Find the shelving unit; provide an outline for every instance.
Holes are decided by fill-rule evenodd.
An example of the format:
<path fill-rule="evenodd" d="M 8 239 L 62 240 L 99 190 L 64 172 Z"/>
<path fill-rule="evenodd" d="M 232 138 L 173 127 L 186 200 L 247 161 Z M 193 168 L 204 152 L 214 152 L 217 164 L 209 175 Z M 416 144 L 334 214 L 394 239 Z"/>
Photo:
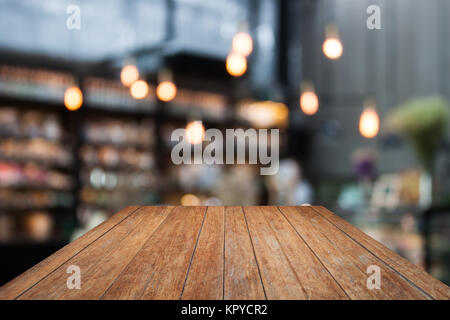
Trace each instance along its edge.
<path fill-rule="evenodd" d="M 72 211 L 75 200 L 73 193 L 74 182 L 73 177 L 71 151 L 71 145 L 63 131 L 64 122 L 60 112 L 56 111 L 41 110 L 34 108 L 32 102 L 27 102 L 17 99 L 16 105 L 10 101 L 0 104 L 0 217 L 3 227 L 0 233 L 0 242 L 27 242 L 64 241 L 68 235 L 64 233 L 66 226 L 74 223 Z"/>
<path fill-rule="evenodd" d="M 0 218 L 5 227 L 0 232 L 0 241 L 6 245 L 17 243 L 35 242 L 44 244 L 49 242 L 62 243 L 67 242 L 76 227 L 84 224 L 90 214 L 99 214 L 106 218 L 121 208 L 131 204 L 150 205 L 165 203 L 179 204 L 181 196 L 189 191 L 173 181 L 174 166 L 170 164 L 170 137 L 167 132 L 175 128 L 185 127 L 187 122 L 194 119 L 203 121 L 205 127 L 223 128 L 246 123 L 233 116 L 232 89 L 225 92 L 206 92 L 202 83 L 194 83 L 184 79 L 188 86 L 179 85 L 176 101 L 168 103 L 157 101 L 155 94 L 156 85 L 150 82 L 150 95 L 142 100 L 134 100 L 119 80 L 106 75 L 95 76 L 75 74 L 71 69 L 56 72 L 30 67 L 3 65 L 0 69 L 0 108 L 2 125 L 0 129 Z M 76 84 L 82 88 L 84 98 L 83 107 L 75 112 L 68 111 L 62 103 L 65 89 Z M 47 225 L 47 234 L 36 237 L 29 228 L 42 224 Z M 31 119 L 31 129 L 21 127 L 20 122 L 23 117 Z M 22 217 L 33 216 L 35 212 L 35 218 L 28 221 Z M 42 122 L 41 127 L 33 122 Z"/>
<path fill-rule="evenodd" d="M 154 120 L 148 117 L 139 119 L 101 118 L 87 115 L 82 128 L 82 139 L 81 146 L 78 152 L 81 163 L 79 174 L 81 184 L 80 191 L 80 205 L 78 209 L 78 217 L 82 220 L 86 215 L 90 215 L 96 211 L 106 216 L 113 214 L 117 208 L 121 208 L 133 203 L 156 204 L 157 200 L 158 171 L 156 165 L 154 148 L 155 144 L 155 135 Z"/>

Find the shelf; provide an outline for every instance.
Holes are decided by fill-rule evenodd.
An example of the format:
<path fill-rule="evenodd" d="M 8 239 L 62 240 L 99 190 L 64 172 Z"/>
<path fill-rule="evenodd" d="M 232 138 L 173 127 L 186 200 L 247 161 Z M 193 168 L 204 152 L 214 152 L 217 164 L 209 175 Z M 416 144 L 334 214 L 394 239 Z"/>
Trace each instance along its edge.
<path fill-rule="evenodd" d="M 83 108 L 88 112 L 93 115 L 100 114 L 104 115 L 106 111 L 109 117 L 119 117 L 121 116 L 137 118 L 138 117 L 150 117 L 155 116 L 156 111 L 156 107 L 151 107 L 147 110 L 140 108 L 131 108 L 126 106 L 114 105 L 110 106 L 106 106 L 95 104 L 89 103 L 91 102 L 87 102 L 83 104 Z"/>
<path fill-rule="evenodd" d="M 45 135 L 40 134 L 34 135 L 24 134 L 0 133 L 0 139 L 12 139 L 20 141 L 29 141 L 35 139 L 40 139 L 50 143 L 57 143 L 64 144 L 68 142 L 69 142 L 67 138 L 59 138 L 53 139 Z"/>
<path fill-rule="evenodd" d="M 71 188 L 58 188 L 47 185 L 40 185 L 29 184 L 25 185 L 0 185 L 0 189 L 20 190 L 39 191 L 46 191 L 65 192 L 69 192 L 73 189 Z"/>
<path fill-rule="evenodd" d="M 3 163 L 11 163 L 24 165 L 28 163 L 33 163 L 39 166 L 40 167 L 44 167 L 45 169 L 49 169 L 62 170 L 66 171 L 71 169 L 72 163 L 62 164 L 53 161 L 49 161 L 41 159 L 35 158 L 24 158 L 10 157 L 6 157 L 0 156 L 0 162 Z"/>
<path fill-rule="evenodd" d="M 45 100 L 41 99 L 37 100 L 36 99 L 18 96 L 13 97 L 5 95 L 4 93 L 0 93 L 0 108 L 11 107 L 16 107 L 25 109 L 33 107 L 33 109 L 39 108 L 41 111 L 57 113 L 63 112 L 68 114 L 70 111 L 66 109 L 63 103 L 63 98 L 61 101 Z"/>
<path fill-rule="evenodd" d="M 70 210 L 71 206 L 66 206 L 58 204 L 54 205 L 36 206 L 19 207 L 16 207 L 0 206 L 0 212 L 15 213 L 27 212 L 36 211 L 58 211 L 56 210 L 66 211 Z"/>
<path fill-rule="evenodd" d="M 145 169 L 132 166 L 124 165 L 126 164 L 116 166 L 112 166 L 104 165 L 100 164 L 92 165 L 83 164 L 81 171 L 91 171 L 95 169 L 100 169 L 109 173 L 115 173 L 130 174 L 142 172 L 143 173 L 147 173 L 152 172 L 157 170 L 158 169 L 154 166 L 150 168 L 145 168 Z"/>
<path fill-rule="evenodd" d="M 106 142 L 83 141 L 83 146 L 88 146 L 97 148 L 104 147 L 112 147 L 117 149 L 121 149 L 134 148 L 139 150 L 140 151 L 151 151 L 155 148 L 153 144 L 149 145 L 145 145 L 138 143 L 130 143 L 126 142 L 122 143 Z"/>

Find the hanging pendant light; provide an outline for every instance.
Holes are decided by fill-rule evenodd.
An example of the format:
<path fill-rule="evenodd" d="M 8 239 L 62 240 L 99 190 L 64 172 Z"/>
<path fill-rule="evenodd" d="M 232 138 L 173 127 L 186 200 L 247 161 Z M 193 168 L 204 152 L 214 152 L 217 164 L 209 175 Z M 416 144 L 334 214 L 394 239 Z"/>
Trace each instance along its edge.
<path fill-rule="evenodd" d="M 123 85 L 127 87 L 131 86 L 134 82 L 138 80 L 139 76 L 139 72 L 136 66 L 132 65 L 127 65 L 125 66 L 124 66 L 121 72 L 121 81 Z"/>
<path fill-rule="evenodd" d="M 236 53 L 232 53 L 228 55 L 226 62 L 226 68 L 229 74 L 235 77 L 239 77 L 246 73 L 247 67 L 247 61 L 246 57 Z"/>
<path fill-rule="evenodd" d="M 246 56 L 250 55 L 253 50 L 253 42 L 252 38 L 249 33 L 245 32 L 239 32 L 233 37 L 232 44 L 232 52 L 239 54 L 246 57 Z"/>
<path fill-rule="evenodd" d="M 158 75 L 158 81 L 159 83 L 156 90 L 157 97 L 162 101 L 167 102 L 172 101 L 175 97 L 177 93 L 177 88 L 174 82 L 173 81 L 173 75 L 171 71 L 167 69 L 163 69 L 165 70 L 160 71 Z"/>
<path fill-rule="evenodd" d="M 83 95 L 81 91 L 78 87 L 70 87 L 65 91 L 64 98 L 64 102 L 65 106 L 68 110 L 73 111 L 77 110 L 82 106 L 83 100 Z"/>
<path fill-rule="evenodd" d="M 129 57 L 123 60 L 123 67 L 120 75 L 121 81 L 124 86 L 129 87 L 135 82 L 139 79 L 139 71 L 136 65 L 136 61 L 133 57 Z"/>
<path fill-rule="evenodd" d="M 237 29 L 239 32 L 233 37 L 232 42 L 231 51 L 227 57 L 226 62 L 226 69 L 229 74 L 235 77 L 239 77 L 245 74 L 247 70 L 247 56 L 249 56 L 253 50 L 253 41 L 248 31 L 248 23 L 245 21 L 238 24 Z"/>
<path fill-rule="evenodd" d="M 318 110 L 319 106 L 319 101 L 317 96 L 315 92 L 313 84 L 309 81 L 304 81 L 301 86 L 300 106 L 302 111 L 306 114 L 311 116 L 315 114 Z"/>
<path fill-rule="evenodd" d="M 147 83 L 143 80 L 138 80 L 133 83 L 130 88 L 130 94 L 131 94 L 133 98 L 138 99 L 138 100 L 143 99 L 148 95 L 149 91 L 149 87 Z"/>
<path fill-rule="evenodd" d="M 186 137 L 187 141 L 191 144 L 197 144 L 202 143 L 205 133 L 205 129 L 201 121 L 195 120 L 197 121 L 192 121 L 187 124 L 186 129 Z"/>
<path fill-rule="evenodd" d="M 369 139 L 374 138 L 378 134 L 379 130 L 379 117 L 376 110 L 376 104 L 375 100 L 371 99 L 367 99 L 364 104 L 364 109 L 361 115 L 359 125 L 359 130 L 362 136 Z"/>
<path fill-rule="evenodd" d="M 343 47 L 339 37 L 339 34 L 337 26 L 333 24 L 330 24 L 326 26 L 325 31 L 325 40 L 322 47 L 323 51 L 323 52 L 327 58 L 334 60 L 339 59 L 342 55 L 343 51 Z"/>

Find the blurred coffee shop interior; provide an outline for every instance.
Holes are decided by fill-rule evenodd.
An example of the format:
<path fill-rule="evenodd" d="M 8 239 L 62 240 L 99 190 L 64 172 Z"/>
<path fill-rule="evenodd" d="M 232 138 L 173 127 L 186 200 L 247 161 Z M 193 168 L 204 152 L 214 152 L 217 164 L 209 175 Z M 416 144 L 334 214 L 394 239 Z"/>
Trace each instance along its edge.
<path fill-rule="evenodd" d="M 89 0 L 0 0 L 0 285 L 8 281 L 128 205 L 323 205 L 441 280 L 450 285 L 450 134 L 448 129 L 450 90 L 450 1 L 428 0 Z M 174 165 L 170 158 L 172 146 L 171 134 L 175 128 L 186 128 L 194 145 L 207 128 L 279 128 L 280 168 L 275 176 L 262 176 L 258 165 Z"/>

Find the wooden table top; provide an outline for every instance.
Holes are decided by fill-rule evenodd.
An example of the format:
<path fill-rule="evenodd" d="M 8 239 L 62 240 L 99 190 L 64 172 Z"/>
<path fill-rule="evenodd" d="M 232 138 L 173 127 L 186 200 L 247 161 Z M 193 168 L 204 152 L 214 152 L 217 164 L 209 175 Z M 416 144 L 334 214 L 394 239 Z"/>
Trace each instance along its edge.
<path fill-rule="evenodd" d="M 354 227 L 323 207 L 310 206 L 290 207 L 135 207 L 126 208 L 95 228 L 0 288 L 0 299 L 227 299 L 450 299 L 450 288 Z M 80 289 L 68 289 L 67 280 L 73 273 L 68 273 L 68 266 L 77 265 L 81 270 Z M 373 273 L 367 272 L 368 266 L 378 266 L 380 273 L 380 288 L 368 289 L 367 280 Z"/>

